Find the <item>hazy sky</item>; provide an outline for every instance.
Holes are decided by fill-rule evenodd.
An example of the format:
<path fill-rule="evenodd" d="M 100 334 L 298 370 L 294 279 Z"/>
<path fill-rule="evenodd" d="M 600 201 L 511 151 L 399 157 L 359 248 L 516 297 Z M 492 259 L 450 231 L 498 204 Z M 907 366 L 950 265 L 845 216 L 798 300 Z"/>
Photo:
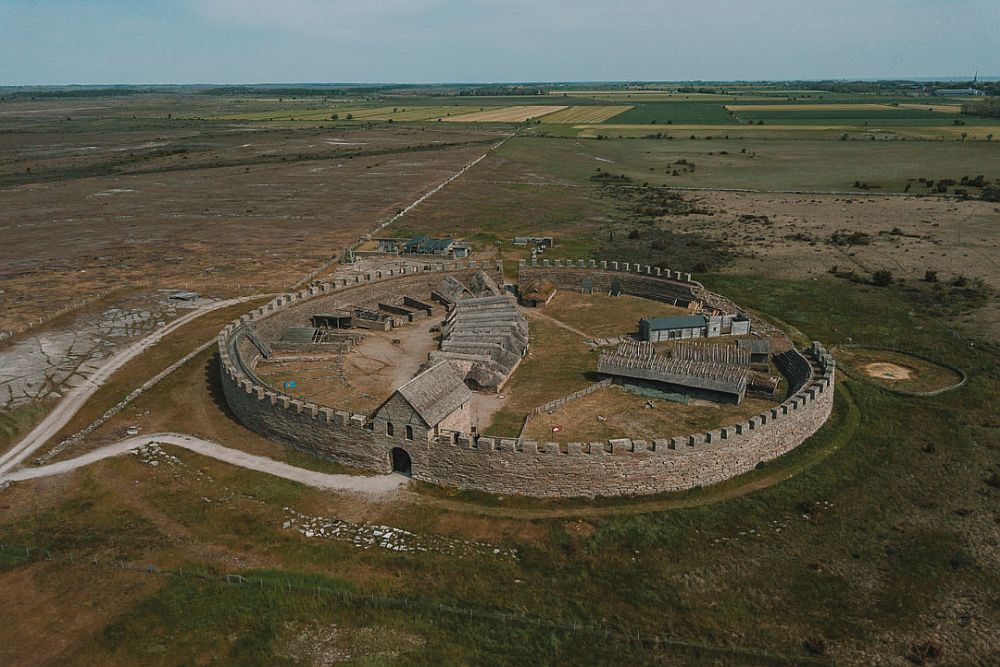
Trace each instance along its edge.
<path fill-rule="evenodd" d="M 1000 0 L 306 0 L 0 0 L 0 85 L 92 83 L 399 82 L 748 79 L 920 77 L 1000 74 Z"/>

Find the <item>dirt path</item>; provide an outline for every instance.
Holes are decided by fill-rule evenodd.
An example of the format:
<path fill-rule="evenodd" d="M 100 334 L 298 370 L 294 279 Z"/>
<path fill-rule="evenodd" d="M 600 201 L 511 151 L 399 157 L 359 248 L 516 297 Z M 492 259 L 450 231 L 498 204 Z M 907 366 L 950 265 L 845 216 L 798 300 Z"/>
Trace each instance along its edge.
<path fill-rule="evenodd" d="M 152 347 L 166 336 L 197 318 L 212 311 L 258 298 L 260 294 L 219 301 L 192 311 L 170 322 L 155 332 L 113 355 L 84 382 L 70 391 L 42 421 L 20 441 L 0 456 L 0 475 L 12 470 L 28 459 L 64 428 L 78 411 L 112 375 L 130 361 Z"/>
<path fill-rule="evenodd" d="M 522 308 L 521 310 L 527 318 L 534 319 L 543 320 L 577 335 L 588 340 L 596 337 L 571 326 L 534 308 Z"/>
<path fill-rule="evenodd" d="M 359 243 L 377 234 L 406 215 L 422 203 L 440 191 L 467 172 L 493 152 L 498 149 L 514 135 L 512 134 L 502 139 L 497 143 L 493 145 L 484 153 L 462 167 L 456 172 L 390 217 L 380 222 L 359 240 Z M 315 270 L 311 272 L 293 285 L 293 289 L 297 289 L 314 279 L 333 265 L 337 260 L 338 255 L 334 255 Z"/>
<path fill-rule="evenodd" d="M 268 458 L 225 447 L 215 442 L 177 433 L 161 433 L 131 438 L 93 450 L 76 458 L 39 467 L 22 469 L 0 476 L 0 484 L 63 474 L 108 458 L 119 456 L 146 445 L 155 444 L 178 446 L 201 455 L 247 469 L 265 473 L 320 489 L 376 494 L 384 494 L 395 490 L 410 480 L 400 475 L 362 476 L 323 473 L 296 467 Z"/>

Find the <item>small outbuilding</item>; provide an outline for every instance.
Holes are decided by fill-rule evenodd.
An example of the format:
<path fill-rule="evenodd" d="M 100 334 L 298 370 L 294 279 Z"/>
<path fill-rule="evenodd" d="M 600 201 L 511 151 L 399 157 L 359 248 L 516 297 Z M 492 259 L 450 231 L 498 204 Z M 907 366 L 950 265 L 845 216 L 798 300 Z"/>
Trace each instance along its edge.
<path fill-rule="evenodd" d="M 557 288 L 555 284 L 548 280 L 543 278 L 532 278 L 525 282 L 520 289 L 520 301 L 522 305 L 532 307 L 542 307 L 548 304 L 556 294 Z"/>
<path fill-rule="evenodd" d="M 737 347 L 741 349 L 748 349 L 750 352 L 750 362 L 753 364 L 768 364 L 770 355 L 770 342 L 766 339 L 750 338 L 748 339 L 741 339 L 737 340 Z"/>
<path fill-rule="evenodd" d="M 640 337 L 642 341 L 656 342 L 672 340 L 710 337 L 709 320 L 703 315 L 687 315 L 685 316 L 673 316 L 646 318 L 640 319 Z"/>

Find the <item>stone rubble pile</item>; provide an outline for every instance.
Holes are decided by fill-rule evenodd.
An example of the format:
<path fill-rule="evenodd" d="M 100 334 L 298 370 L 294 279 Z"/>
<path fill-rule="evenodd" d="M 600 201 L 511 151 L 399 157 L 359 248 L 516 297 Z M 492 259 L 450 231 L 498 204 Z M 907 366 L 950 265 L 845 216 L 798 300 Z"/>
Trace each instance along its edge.
<path fill-rule="evenodd" d="M 491 556 L 507 560 L 517 560 L 517 550 L 493 544 L 431 535 L 421 535 L 392 526 L 375 524 L 357 524 L 337 519 L 304 514 L 285 506 L 285 511 L 290 517 L 282 523 L 282 529 L 295 531 L 307 538 L 320 538 L 351 542 L 357 547 L 364 549 L 379 548 L 399 552 L 434 553 L 463 557 Z"/>

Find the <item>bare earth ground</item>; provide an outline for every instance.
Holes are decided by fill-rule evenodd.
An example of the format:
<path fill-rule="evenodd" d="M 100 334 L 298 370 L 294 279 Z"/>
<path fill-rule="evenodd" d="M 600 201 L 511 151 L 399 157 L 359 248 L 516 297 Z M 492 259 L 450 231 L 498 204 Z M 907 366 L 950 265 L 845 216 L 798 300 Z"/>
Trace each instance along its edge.
<path fill-rule="evenodd" d="M 865 365 L 863 370 L 871 376 L 892 381 L 907 380 L 911 378 L 913 373 L 912 369 L 890 363 L 880 362 L 876 362 Z"/>
<path fill-rule="evenodd" d="M 437 335 L 429 331 L 435 320 L 425 319 L 388 331 L 367 331 L 363 342 L 345 355 L 325 355 L 289 353 L 280 353 L 257 366 L 258 375 L 273 386 L 282 387 L 286 381 L 293 380 L 297 384 L 294 388 L 284 390 L 293 395 L 306 396 L 322 405 L 355 412 L 370 413 L 389 397 L 393 390 L 413 377 L 421 365 L 426 362 L 428 353 L 437 347 Z"/>

